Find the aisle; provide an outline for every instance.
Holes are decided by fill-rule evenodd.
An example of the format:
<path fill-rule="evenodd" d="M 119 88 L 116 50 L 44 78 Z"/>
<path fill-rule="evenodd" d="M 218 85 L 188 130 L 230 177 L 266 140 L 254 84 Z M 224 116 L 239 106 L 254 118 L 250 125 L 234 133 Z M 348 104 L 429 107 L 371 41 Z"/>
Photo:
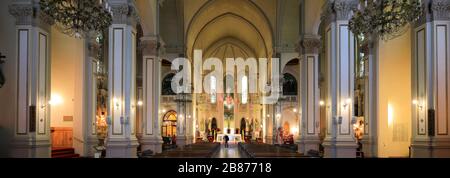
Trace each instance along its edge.
<path fill-rule="evenodd" d="M 225 148 L 224 144 L 222 144 L 219 152 L 216 157 L 217 158 L 242 158 L 242 157 L 239 151 L 238 145 L 235 143 L 230 143 L 229 146 L 229 148 Z"/>

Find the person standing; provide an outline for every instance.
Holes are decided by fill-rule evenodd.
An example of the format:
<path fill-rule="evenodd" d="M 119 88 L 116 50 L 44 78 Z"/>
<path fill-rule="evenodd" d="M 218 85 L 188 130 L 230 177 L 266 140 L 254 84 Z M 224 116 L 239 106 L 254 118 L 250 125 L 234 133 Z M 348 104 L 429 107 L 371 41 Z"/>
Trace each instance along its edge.
<path fill-rule="evenodd" d="M 224 136 L 225 148 L 228 148 L 229 147 L 228 143 L 229 139 L 228 135 L 226 135 Z"/>

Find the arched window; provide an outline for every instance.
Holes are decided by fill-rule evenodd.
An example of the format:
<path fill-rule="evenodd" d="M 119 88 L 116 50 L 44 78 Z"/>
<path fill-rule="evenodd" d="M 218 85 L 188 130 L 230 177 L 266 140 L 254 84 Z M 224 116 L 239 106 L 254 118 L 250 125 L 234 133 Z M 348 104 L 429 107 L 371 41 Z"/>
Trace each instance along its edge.
<path fill-rule="evenodd" d="M 217 83 L 216 83 L 217 81 L 215 76 L 211 76 L 210 80 L 211 92 L 210 90 L 211 94 L 211 103 L 216 103 L 217 97 L 216 98 L 217 87 Z"/>
<path fill-rule="evenodd" d="M 229 94 L 233 94 L 234 92 L 234 83 L 235 81 L 232 75 L 227 75 L 224 77 L 224 81 L 225 93 Z"/>
<path fill-rule="evenodd" d="M 285 73 L 283 77 L 283 95 L 289 96 L 293 96 L 297 95 L 298 91 L 297 90 L 297 82 L 295 78 L 295 77 L 288 73 Z"/>
<path fill-rule="evenodd" d="M 163 122 L 161 127 L 162 137 L 169 137 L 176 136 L 177 124 L 177 113 L 174 111 L 170 111 L 166 113 L 163 118 Z"/>
<path fill-rule="evenodd" d="M 247 76 L 244 76 L 242 79 L 242 86 L 241 90 L 242 88 L 241 94 L 242 92 L 242 104 L 247 104 L 248 100 L 248 80 Z"/>
<path fill-rule="evenodd" d="M 162 83 L 162 95 L 176 95 L 174 91 L 173 91 L 171 86 L 172 80 L 175 75 L 176 74 L 171 73 L 167 75 L 166 75 L 163 80 Z"/>

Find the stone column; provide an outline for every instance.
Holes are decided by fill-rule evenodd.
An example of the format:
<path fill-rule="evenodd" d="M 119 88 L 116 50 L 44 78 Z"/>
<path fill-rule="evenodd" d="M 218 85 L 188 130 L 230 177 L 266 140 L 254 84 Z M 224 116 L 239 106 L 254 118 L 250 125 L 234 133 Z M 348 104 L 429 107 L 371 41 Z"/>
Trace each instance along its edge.
<path fill-rule="evenodd" d="M 83 89 L 80 91 L 75 91 L 81 93 L 81 102 L 76 102 L 82 106 L 75 108 L 79 108 L 81 110 L 76 110 L 76 112 L 80 112 L 82 117 L 79 121 L 76 122 L 77 126 L 73 126 L 74 134 L 73 146 L 77 152 L 82 156 L 93 157 L 95 152 L 94 146 L 98 145 L 98 141 L 96 127 L 97 82 L 97 78 L 96 74 L 99 49 L 100 46 L 97 42 L 95 33 L 90 33 L 86 35 L 85 44 L 85 60 L 77 62 L 77 76 L 81 78 L 80 83 L 77 82 L 78 87 Z"/>
<path fill-rule="evenodd" d="M 363 45 L 363 51 L 367 58 L 365 66 L 366 70 L 364 75 L 365 77 L 365 93 L 364 99 L 365 103 L 364 105 L 365 109 L 364 116 L 364 135 L 362 141 L 361 141 L 364 154 L 365 157 L 377 157 L 378 143 L 378 121 L 377 123 L 378 103 L 378 60 L 377 56 L 378 52 L 377 48 L 378 44 L 377 36 L 371 36 L 367 37 L 366 41 Z"/>
<path fill-rule="evenodd" d="M 32 0 L 19 1 L 14 0 L 9 8 L 9 12 L 16 18 L 16 43 L 11 45 L 17 46 L 17 92 L 17 108 L 15 122 L 14 142 L 12 146 L 12 157 L 50 157 L 51 153 L 50 130 L 50 105 L 49 105 L 51 85 L 50 84 L 50 31 L 52 20 L 40 11 L 39 2 Z"/>
<path fill-rule="evenodd" d="M 111 9 L 113 13 L 113 23 L 109 29 L 109 82 L 108 93 L 110 98 L 108 112 L 109 133 L 106 144 L 107 150 L 107 157 L 137 157 L 137 149 L 138 143 L 135 134 L 135 122 L 137 105 L 136 96 L 136 32 L 135 28 L 137 19 L 136 9 L 134 5 L 134 1 L 122 0 L 109 1 Z"/>
<path fill-rule="evenodd" d="M 300 83 L 301 107 L 301 116 L 300 139 L 298 144 L 299 152 L 306 155 L 309 150 L 314 150 L 319 151 L 320 137 L 319 138 L 320 128 L 320 118 L 319 107 L 320 93 L 318 84 L 319 76 L 319 72 L 318 57 L 319 49 L 321 44 L 320 37 L 313 35 L 304 35 L 303 39 L 301 40 L 300 45 L 302 47 L 301 54 L 300 69 L 301 75 Z"/>
<path fill-rule="evenodd" d="M 413 35 L 414 43 L 413 48 L 414 54 L 412 78 L 413 108 L 411 155 L 413 157 L 450 157 L 450 136 L 449 132 L 450 118 L 450 87 L 449 83 L 450 79 L 450 65 L 448 53 L 450 50 L 450 2 L 447 0 L 426 0 L 422 1 L 425 8 L 424 14 L 419 21 L 414 27 Z"/>
<path fill-rule="evenodd" d="M 142 123 L 143 127 L 143 132 L 140 141 L 142 151 L 151 150 L 155 153 L 162 153 L 162 142 L 163 144 L 160 128 L 161 130 L 160 124 L 162 123 L 162 119 L 159 114 L 160 107 L 161 81 L 161 61 L 158 56 L 158 49 L 159 43 L 157 37 L 142 37 L 141 40 L 141 46 L 143 53 L 143 119 Z"/>
<path fill-rule="evenodd" d="M 328 95 L 326 103 L 327 109 L 327 134 L 323 144 L 325 151 L 325 157 L 356 157 L 356 151 L 357 145 L 353 133 L 352 121 L 353 119 L 353 104 L 354 78 L 354 57 L 355 51 L 354 36 L 349 29 L 348 23 L 351 16 L 351 10 L 356 7 L 358 1 L 354 0 L 335 0 L 333 1 L 327 1 L 323 16 L 323 23 L 325 23 L 326 29 L 325 40 L 326 38 L 326 60 L 328 64 Z"/>
<path fill-rule="evenodd" d="M 189 123 L 192 117 L 191 116 L 191 112 L 190 110 L 192 102 L 191 94 L 183 93 L 179 93 L 181 94 L 177 94 L 176 103 L 177 101 L 177 131 L 176 142 L 179 147 L 183 147 L 188 144 L 191 143 L 188 139 L 192 139 L 192 137 L 189 137 L 188 130 L 191 124 Z"/>

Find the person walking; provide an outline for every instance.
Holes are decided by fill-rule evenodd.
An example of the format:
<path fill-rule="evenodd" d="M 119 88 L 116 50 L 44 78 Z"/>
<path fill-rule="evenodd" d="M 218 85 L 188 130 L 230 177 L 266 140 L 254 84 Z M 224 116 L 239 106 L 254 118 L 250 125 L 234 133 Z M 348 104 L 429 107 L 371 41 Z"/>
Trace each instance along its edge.
<path fill-rule="evenodd" d="M 229 147 L 228 143 L 229 139 L 228 135 L 225 135 L 224 138 L 225 146 L 224 144 L 225 148 L 227 148 Z"/>

